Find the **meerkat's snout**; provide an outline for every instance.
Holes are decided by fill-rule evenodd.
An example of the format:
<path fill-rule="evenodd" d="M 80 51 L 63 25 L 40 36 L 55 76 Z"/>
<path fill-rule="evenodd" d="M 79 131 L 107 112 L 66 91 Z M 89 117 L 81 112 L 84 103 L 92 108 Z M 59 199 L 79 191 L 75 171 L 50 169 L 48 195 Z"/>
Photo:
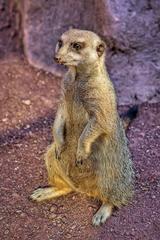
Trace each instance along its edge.
<path fill-rule="evenodd" d="M 65 61 L 64 63 L 60 57 L 55 56 L 54 58 L 55 62 L 59 63 L 60 64 L 65 64 Z"/>
<path fill-rule="evenodd" d="M 59 58 L 55 56 L 54 59 L 58 64 L 59 62 Z"/>

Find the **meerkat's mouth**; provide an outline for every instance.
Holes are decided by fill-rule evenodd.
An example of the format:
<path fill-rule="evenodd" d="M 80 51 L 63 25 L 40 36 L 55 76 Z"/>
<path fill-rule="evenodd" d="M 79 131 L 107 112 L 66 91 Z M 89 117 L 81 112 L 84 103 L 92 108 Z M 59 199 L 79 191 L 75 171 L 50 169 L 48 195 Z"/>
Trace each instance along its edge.
<path fill-rule="evenodd" d="M 75 60 L 71 60 L 73 59 L 69 60 L 66 61 L 59 57 L 54 57 L 55 62 L 61 65 L 70 66 L 77 66 L 79 63 L 79 61 Z"/>
<path fill-rule="evenodd" d="M 59 62 L 60 65 L 65 65 L 67 63 L 65 62 Z"/>
<path fill-rule="evenodd" d="M 70 66 L 76 66 L 80 63 L 78 61 L 74 60 L 70 61 L 63 62 L 63 65 Z"/>

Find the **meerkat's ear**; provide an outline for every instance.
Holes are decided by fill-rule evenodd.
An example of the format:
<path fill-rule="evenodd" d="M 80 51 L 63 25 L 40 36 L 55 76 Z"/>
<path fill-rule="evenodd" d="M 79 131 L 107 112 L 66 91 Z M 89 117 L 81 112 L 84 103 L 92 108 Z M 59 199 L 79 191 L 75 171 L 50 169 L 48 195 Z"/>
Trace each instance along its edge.
<path fill-rule="evenodd" d="M 105 51 L 106 47 L 106 45 L 104 41 L 100 42 L 97 46 L 96 50 L 99 57 L 101 57 Z"/>

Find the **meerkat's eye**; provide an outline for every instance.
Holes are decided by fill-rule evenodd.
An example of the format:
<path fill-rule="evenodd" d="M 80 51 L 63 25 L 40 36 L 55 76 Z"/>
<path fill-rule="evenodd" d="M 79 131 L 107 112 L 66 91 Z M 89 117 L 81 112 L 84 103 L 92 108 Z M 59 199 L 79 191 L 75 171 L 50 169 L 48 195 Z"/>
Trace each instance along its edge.
<path fill-rule="evenodd" d="M 62 40 L 60 40 L 62 39 L 58 40 L 58 47 L 61 48 L 63 44 Z"/>
<path fill-rule="evenodd" d="M 77 51 L 83 48 L 83 43 L 80 43 L 76 42 L 71 44 L 72 48 L 76 50 Z"/>

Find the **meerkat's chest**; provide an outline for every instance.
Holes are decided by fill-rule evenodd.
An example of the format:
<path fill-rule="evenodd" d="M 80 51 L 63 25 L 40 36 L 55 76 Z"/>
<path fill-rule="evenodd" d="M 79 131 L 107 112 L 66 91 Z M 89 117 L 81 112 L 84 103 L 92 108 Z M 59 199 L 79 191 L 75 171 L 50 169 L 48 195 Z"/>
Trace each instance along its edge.
<path fill-rule="evenodd" d="M 81 91 L 82 91 L 80 84 L 79 84 L 76 82 L 74 82 L 74 83 L 70 85 L 70 84 L 67 85 L 64 90 L 64 97 L 66 105 L 66 109 L 69 116 L 74 122 L 78 122 L 81 123 L 87 120 L 88 119 L 88 115 L 84 107 Z"/>
<path fill-rule="evenodd" d="M 74 82 L 71 84 L 72 83 L 64 85 L 64 89 L 63 94 L 64 92 L 64 98 L 68 107 L 77 108 L 83 108 L 83 102 L 81 96 L 81 88 L 78 83 Z"/>

